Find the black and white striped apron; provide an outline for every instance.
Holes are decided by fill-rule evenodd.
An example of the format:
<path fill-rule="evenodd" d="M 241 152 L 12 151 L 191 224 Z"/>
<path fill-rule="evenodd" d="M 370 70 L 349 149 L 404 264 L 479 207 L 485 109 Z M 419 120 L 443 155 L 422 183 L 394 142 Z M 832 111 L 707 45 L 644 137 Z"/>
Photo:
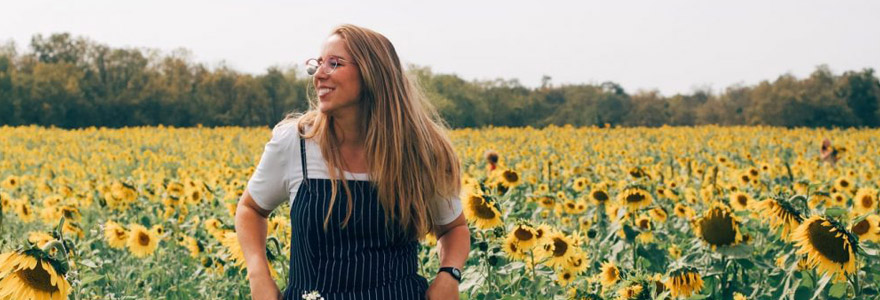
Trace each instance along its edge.
<path fill-rule="evenodd" d="M 418 253 L 420 245 L 418 241 L 395 237 L 396 230 L 385 230 L 385 214 L 378 200 L 376 189 L 369 181 L 348 180 L 352 196 L 352 215 L 346 227 L 341 228 L 347 209 L 346 194 L 340 186 L 327 230 L 323 228 L 324 219 L 328 210 L 332 191 L 330 179 L 308 179 L 304 138 L 300 138 L 300 144 L 303 174 L 303 180 L 291 205 L 290 216 L 292 230 L 288 286 L 284 294 L 284 299 L 301 299 L 303 293 L 318 291 L 326 300 L 347 299 L 424 299 L 428 285 L 426 279 L 418 274 Z"/>

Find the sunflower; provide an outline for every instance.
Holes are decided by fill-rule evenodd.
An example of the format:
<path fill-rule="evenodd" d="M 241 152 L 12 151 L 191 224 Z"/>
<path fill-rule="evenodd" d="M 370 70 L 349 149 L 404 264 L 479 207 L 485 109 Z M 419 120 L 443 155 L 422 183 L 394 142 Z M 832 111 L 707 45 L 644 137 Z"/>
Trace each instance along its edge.
<path fill-rule="evenodd" d="M 503 184 L 509 188 L 515 187 L 517 185 L 521 182 L 521 178 L 518 173 L 514 171 L 509 169 L 506 169 L 500 173 L 500 179 Z"/>
<path fill-rule="evenodd" d="M 782 227 L 782 236 L 785 241 L 790 241 L 790 233 L 798 227 L 803 221 L 803 216 L 793 208 L 790 203 L 771 198 L 758 202 L 754 205 L 756 209 L 763 217 L 760 219 L 768 221 L 773 229 L 778 231 L 778 228 Z"/>
<path fill-rule="evenodd" d="M 524 251 L 527 251 L 533 248 L 537 243 L 538 239 L 536 230 L 530 226 L 523 224 L 521 224 L 514 227 L 514 229 L 510 231 L 508 238 L 513 239 L 517 243 L 518 247 Z"/>
<path fill-rule="evenodd" d="M 840 193 L 832 193 L 830 196 L 830 201 L 829 206 L 844 207 L 848 206 L 847 205 L 847 198 L 844 194 Z"/>
<path fill-rule="evenodd" d="M 56 300 L 67 299 L 71 287 L 64 276 L 66 272 L 62 266 L 39 249 L 27 250 L 0 254 L 0 299 L 43 299 Z"/>
<path fill-rule="evenodd" d="M 739 211 L 747 210 L 751 204 L 752 200 L 751 196 L 744 192 L 738 191 L 740 192 L 735 192 L 731 193 L 729 197 L 729 201 L 731 206 L 734 210 Z"/>
<path fill-rule="evenodd" d="M 52 236 L 46 233 L 42 232 L 29 232 L 28 235 L 28 242 L 41 248 L 46 244 L 56 239 Z"/>
<path fill-rule="evenodd" d="M 676 259 L 680 258 L 682 253 L 680 248 L 676 245 L 675 246 L 674 244 L 669 246 L 668 251 L 669 255 L 672 259 Z"/>
<path fill-rule="evenodd" d="M 834 181 L 834 188 L 839 191 L 844 192 L 849 192 L 853 189 L 853 185 L 851 181 L 847 178 L 845 177 L 841 177 Z"/>
<path fill-rule="evenodd" d="M 808 202 L 810 206 L 811 210 L 819 206 L 819 205 L 832 206 L 830 194 L 826 192 L 817 191 L 819 192 L 813 192 Z"/>
<path fill-rule="evenodd" d="M 539 194 L 545 194 L 549 193 L 549 185 L 545 184 L 539 184 L 536 190 L 536 193 Z"/>
<path fill-rule="evenodd" d="M 619 269 L 614 262 L 609 261 L 601 264 L 600 271 L 600 282 L 605 289 L 609 288 L 619 281 L 621 277 L 621 274 Z"/>
<path fill-rule="evenodd" d="M 580 192 L 584 190 L 588 186 L 589 182 L 590 181 L 586 178 L 581 177 L 576 179 L 575 179 L 572 185 L 572 187 L 575 191 Z"/>
<path fill-rule="evenodd" d="M 602 189 L 595 189 L 590 192 L 590 199 L 594 204 L 599 205 L 604 204 L 610 198 L 606 190 Z"/>
<path fill-rule="evenodd" d="M 737 244 L 742 241 L 743 238 L 739 228 L 739 222 L 727 207 L 720 205 L 716 203 L 700 218 L 694 222 L 696 234 L 708 245 L 714 250 L 719 246 L 729 246 Z"/>
<path fill-rule="evenodd" d="M 548 236 L 549 242 L 543 245 L 543 253 L 541 256 L 546 258 L 549 260 L 545 263 L 552 267 L 564 266 L 567 262 L 569 258 L 573 255 L 574 249 L 571 239 L 560 232 L 554 231 Z"/>
<path fill-rule="evenodd" d="M 153 253 L 158 248 L 158 238 L 155 232 L 144 227 L 144 226 L 137 224 L 131 224 L 130 227 L 129 237 L 127 242 L 127 246 L 134 256 L 139 257 L 145 257 Z"/>
<path fill-rule="evenodd" d="M 501 214 L 492 201 L 489 201 L 483 196 L 472 194 L 465 199 L 464 212 L 465 217 L 470 221 L 473 222 L 476 227 L 482 229 L 489 229 L 503 225 L 501 218 Z"/>
<path fill-rule="evenodd" d="M 653 200 L 653 196 L 647 191 L 643 189 L 636 187 L 632 187 L 623 190 L 622 192 L 618 194 L 618 201 L 622 204 L 626 205 L 631 211 L 636 210 L 651 204 Z"/>
<path fill-rule="evenodd" d="M 22 222 L 27 223 L 33 222 L 37 218 L 30 206 L 27 200 L 20 200 L 16 205 L 16 212 L 19 218 Z"/>
<path fill-rule="evenodd" d="M 653 220 L 659 223 L 667 222 L 666 221 L 668 217 L 668 214 L 665 209 L 659 206 L 657 206 L 650 210 L 649 209 L 649 214 Z"/>
<path fill-rule="evenodd" d="M 627 286 L 622 288 L 617 291 L 618 295 L 617 300 L 623 300 L 640 298 L 639 296 L 641 295 L 644 289 L 643 289 L 642 285 L 638 284 L 632 284 L 634 285 Z"/>
<path fill-rule="evenodd" d="M 734 292 L 734 296 L 733 299 L 736 300 L 747 300 L 748 298 L 744 295 L 738 292 Z"/>
<path fill-rule="evenodd" d="M 858 215 L 862 215 L 876 211 L 878 206 L 877 191 L 872 188 L 860 188 L 853 199 L 854 212 Z"/>
<path fill-rule="evenodd" d="M 112 248 L 121 249 L 125 247 L 128 239 L 128 233 L 122 226 L 111 220 L 108 220 L 104 226 L 104 236 L 105 240 Z"/>
<path fill-rule="evenodd" d="M 851 231 L 858 236 L 860 240 L 867 240 L 875 242 L 880 242 L 880 216 L 875 214 L 871 214 L 864 219 L 855 224 L 851 226 Z"/>
<path fill-rule="evenodd" d="M 514 260 L 525 261 L 527 257 L 526 253 L 519 247 L 514 236 L 510 236 L 503 242 L 502 249 L 507 255 L 510 259 Z"/>
<path fill-rule="evenodd" d="M 204 246 L 198 241 L 194 238 L 186 235 L 182 235 L 178 237 L 178 244 L 184 247 L 190 251 L 190 256 L 193 258 L 197 258 L 202 251 L 204 250 Z"/>
<path fill-rule="evenodd" d="M 855 274 L 855 255 L 854 251 L 858 246 L 857 238 L 843 228 L 841 224 L 834 220 L 818 216 L 813 216 L 801 224 L 792 234 L 792 238 L 796 243 L 798 254 L 807 255 L 807 267 L 817 268 L 820 273 L 835 276 L 836 280 L 840 281 L 844 280 L 846 275 Z"/>
<path fill-rule="evenodd" d="M 671 292 L 672 297 L 690 297 L 692 294 L 697 293 L 703 288 L 703 282 L 696 268 L 690 267 L 686 267 L 675 270 L 671 273 L 666 285 Z"/>
<path fill-rule="evenodd" d="M 21 181 L 19 177 L 10 175 L 0 184 L 0 187 L 2 187 L 7 190 L 13 190 L 20 186 Z"/>
<path fill-rule="evenodd" d="M 588 258 L 587 254 L 583 251 L 582 251 L 575 247 L 575 250 L 569 258 L 567 262 L 566 269 L 571 271 L 576 274 L 582 274 L 587 269 L 589 265 Z"/>
<path fill-rule="evenodd" d="M 678 217 L 684 219 L 689 219 L 694 217 L 695 213 L 693 209 L 686 205 L 682 203 L 679 203 L 675 205 L 674 210 L 674 214 Z"/>
<path fill-rule="evenodd" d="M 560 286 L 567 286 L 574 280 L 575 276 L 575 275 L 572 271 L 565 269 L 563 270 L 562 270 L 558 273 L 557 282 Z"/>

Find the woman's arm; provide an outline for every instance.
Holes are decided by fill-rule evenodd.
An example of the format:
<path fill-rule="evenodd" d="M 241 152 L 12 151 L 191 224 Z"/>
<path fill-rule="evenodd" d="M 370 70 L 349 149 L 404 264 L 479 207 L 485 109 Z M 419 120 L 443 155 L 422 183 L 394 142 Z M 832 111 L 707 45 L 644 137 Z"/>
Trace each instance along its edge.
<path fill-rule="evenodd" d="M 280 294 L 279 290 L 270 274 L 268 261 L 266 255 L 267 219 L 270 212 L 259 207 L 254 201 L 246 188 L 238 203 L 235 218 L 235 227 L 237 236 L 243 252 L 249 277 L 249 282 L 253 299 L 280 299 Z"/>
<path fill-rule="evenodd" d="M 454 267 L 462 270 L 469 254 L 470 248 L 470 233 L 465 219 L 462 213 L 459 217 L 449 224 L 434 227 L 434 233 L 438 238 L 438 242 L 440 261 L 440 267 Z M 445 272 L 440 272 L 435 278 L 427 292 L 428 299 L 459 299 L 458 282 L 449 274 Z"/>

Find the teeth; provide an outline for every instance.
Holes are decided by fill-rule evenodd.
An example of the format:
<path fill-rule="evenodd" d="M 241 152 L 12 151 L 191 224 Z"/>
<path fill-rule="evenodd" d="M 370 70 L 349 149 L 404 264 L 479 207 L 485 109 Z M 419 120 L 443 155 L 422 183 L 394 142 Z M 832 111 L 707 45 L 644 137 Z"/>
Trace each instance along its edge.
<path fill-rule="evenodd" d="M 328 88 L 322 88 L 318 90 L 318 95 L 321 96 L 326 95 L 328 93 L 332 91 L 332 89 Z"/>

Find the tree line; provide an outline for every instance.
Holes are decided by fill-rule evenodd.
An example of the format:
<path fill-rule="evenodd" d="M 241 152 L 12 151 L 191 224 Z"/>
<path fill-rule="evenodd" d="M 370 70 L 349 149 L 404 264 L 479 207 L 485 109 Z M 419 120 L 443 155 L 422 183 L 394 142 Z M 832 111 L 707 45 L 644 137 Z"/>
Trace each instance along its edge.
<path fill-rule="evenodd" d="M 67 33 L 33 36 L 26 51 L 20 54 L 12 41 L 0 47 L 0 125 L 35 125 L 69 128 L 96 126 L 114 127 L 163 125 L 170 126 L 270 126 L 278 122 L 287 112 L 307 110 L 310 78 L 295 67 L 271 67 L 263 74 L 251 74 L 240 72 L 223 65 L 212 67 L 193 61 L 191 53 L 183 49 L 163 53 L 155 49 L 133 48 L 115 48 Z M 643 126 L 715 124 L 722 125 L 754 125 L 824 127 L 880 127 L 880 82 L 871 68 L 835 74 L 825 66 L 819 66 L 809 77 L 800 79 L 788 74 L 750 86 L 736 85 L 717 93 L 707 89 L 698 89 L 689 94 L 663 95 L 656 91 L 639 91 L 630 93 L 617 83 L 553 85 L 549 76 L 543 78 L 541 88 L 527 88 L 516 80 L 466 80 L 454 74 L 434 74 L 429 67 L 409 66 L 410 75 L 417 79 L 441 115 L 452 127 L 573 125 L 578 126 Z"/>

